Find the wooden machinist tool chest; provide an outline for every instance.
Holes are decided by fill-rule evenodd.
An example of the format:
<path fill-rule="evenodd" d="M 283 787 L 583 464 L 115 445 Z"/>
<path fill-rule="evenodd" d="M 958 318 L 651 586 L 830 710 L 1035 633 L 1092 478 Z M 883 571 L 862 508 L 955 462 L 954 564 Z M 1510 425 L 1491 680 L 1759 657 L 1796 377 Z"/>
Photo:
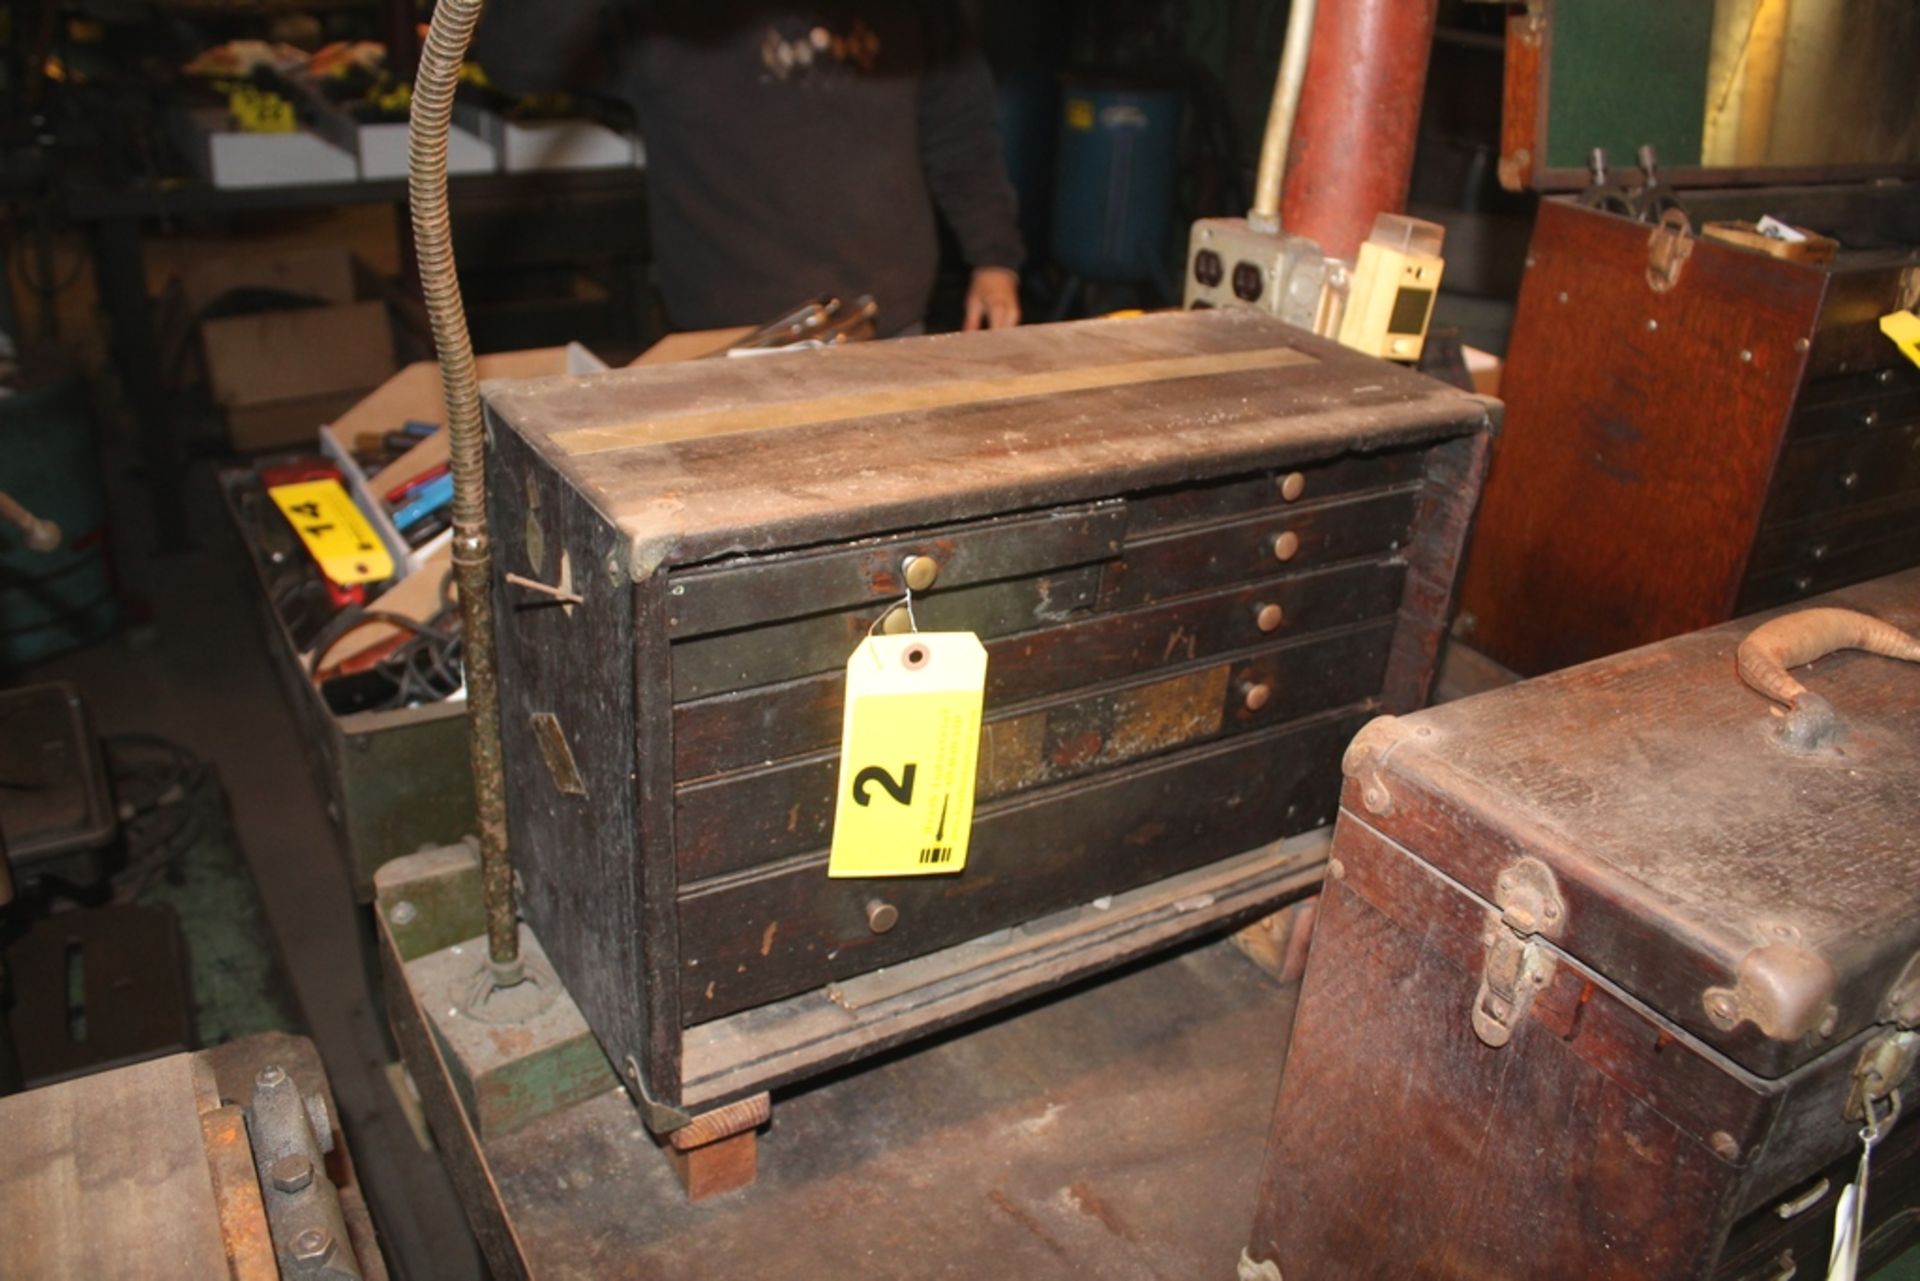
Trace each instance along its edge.
<path fill-rule="evenodd" d="M 1373 714 L 1422 706 L 1486 456 L 1492 404 L 1249 313 L 1208 312 L 1088 322 L 488 385 L 491 513 L 504 585 L 499 634 L 510 835 L 532 930 L 656 1130 L 1179 940 L 1261 914 L 1317 885 L 1335 805 L 1342 748 Z M 868 634 L 909 622 L 899 605 L 910 586 L 919 629 L 976 632 L 988 656 L 972 847 L 961 872 L 857 880 L 827 876 L 848 658 Z"/>
<path fill-rule="evenodd" d="M 1904 571 L 1784 610 L 1676 638 L 1443 707 L 1370 724 L 1351 745 L 1333 855 L 1282 1083 L 1246 1272 L 1273 1265 L 1286 1281 L 1328 1278 L 1772 1278 L 1826 1276 L 1837 1201 L 1854 1178 L 1868 1124 L 1880 1127 L 1866 1198 L 1867 1267 L 1885 1259 L 1920 1222 L 1920 1126 L 1912 1118 L 1920 1037 L 1920 660 L 1920 571 Z M 1879 631 L 1879 653 L 1856 649 Z"/>

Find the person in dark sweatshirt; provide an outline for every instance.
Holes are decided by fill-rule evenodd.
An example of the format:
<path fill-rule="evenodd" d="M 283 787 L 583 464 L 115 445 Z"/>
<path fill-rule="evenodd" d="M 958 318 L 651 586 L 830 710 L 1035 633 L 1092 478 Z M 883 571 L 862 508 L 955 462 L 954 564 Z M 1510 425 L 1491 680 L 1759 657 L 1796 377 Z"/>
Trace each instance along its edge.
<path fill-rule="evenodd" d="M 1002 163 L 991 78 L 960 0 L 822 0 L 808 5 L 755 0 L 656 0 L 620 9 L 522 0 L 497 0 L 481 25 L 476 53 L 490 76 L 504 84 L 597 54 L 609 84 L 635 107 L 646 146 L 653 245 L 667 312 L 676 327 L 705 328 L 765 322 L 818 294 L 874 295 L 882 336 L 921 329 L 938 266 L 937 208 L 951 226 L 972 272 L 964 308 L 966 329 L 1019 323 L 1018 270 L 1022 257 L 1014 195 Z M 600 48 L 556 53 L 556 41 L 596 41 Z"/>

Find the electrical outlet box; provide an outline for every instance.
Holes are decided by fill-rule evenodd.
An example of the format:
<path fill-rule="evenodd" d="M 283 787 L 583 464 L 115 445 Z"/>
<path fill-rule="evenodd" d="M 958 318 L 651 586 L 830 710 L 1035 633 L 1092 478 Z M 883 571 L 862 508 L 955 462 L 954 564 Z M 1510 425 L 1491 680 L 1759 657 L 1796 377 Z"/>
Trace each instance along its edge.
<path fill-rule="evenodd" d="M 1242 218 L 1196 219 L 1191 232 L 1183 302 L 1187 309 L 1241 307 L 1265 311 L 1293 324 L 1330 336 L 1338 323 L 1345 272 L 1329 261 L 1314 243 L 1301 237 L 1259 231 Z"/>

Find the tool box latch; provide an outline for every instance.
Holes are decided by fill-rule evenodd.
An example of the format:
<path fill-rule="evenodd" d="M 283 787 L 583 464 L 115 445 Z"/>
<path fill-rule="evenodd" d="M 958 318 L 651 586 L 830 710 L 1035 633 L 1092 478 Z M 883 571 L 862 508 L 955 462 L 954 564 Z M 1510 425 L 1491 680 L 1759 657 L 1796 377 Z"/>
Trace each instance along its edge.
<path fill-rule="evenodd" d="M 1547 985 L 1557 962 L 1541 936 L 1557 936 L 1565 919 L 1565 907 L 1550 869 L 1536 859 L 1523 859 L 1502 871 L 1496 879 L 1494 899 L 1498 911 L 1488 912 L 1482 975 L 1471 1012 L 1474 1031 L 1485 1044 L 1497 1048 L 1505 1045 L 1525 1017 L 1536 994 Z"/>

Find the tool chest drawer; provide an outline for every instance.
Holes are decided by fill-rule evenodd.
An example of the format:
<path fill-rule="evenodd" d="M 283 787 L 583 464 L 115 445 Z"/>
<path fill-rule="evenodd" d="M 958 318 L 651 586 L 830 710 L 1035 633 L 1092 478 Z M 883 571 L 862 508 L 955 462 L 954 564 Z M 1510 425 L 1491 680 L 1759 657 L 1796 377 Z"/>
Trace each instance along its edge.
<path fill-rule="evenodd" d="M 1287 857 L 1278 843 L 1331 821 L 1343 746 L 1367 717 L 1423 701 L 1486 456 L 1491 404 L 1313 339 L 1261 316 L 1193 313 L 867 345 L 801 355 L 489 386 L 491 512 L 502 570 L 548 590 L 506 586 L 498 616 L 509 829 L 530 924 L 631 1088 L 671 1107 L 727 1102 L 692 1091 L 681 1070 L 686 1035 L 741 1056 L 700 1070 L 731 1093 L 824 1069 L 899 1039 L 909 999 L 854 1011 L 832 1003 L 833 985 L 908 960 L 943 966 L 964 987 L 967 946 L 1272 846 L 1246 885 L 1266 884 Z M 849 657 L 867 636 L 909 630 L 974 633 L 987 659 L 971 839 L 960 871 L 919 876 L 829 877 Z M 1186 932 L 1228 925 L 1279 889 L 1189 904 Z M 990 985 L 943 1020 L 1060 981 L 1037 968 Z"/>

